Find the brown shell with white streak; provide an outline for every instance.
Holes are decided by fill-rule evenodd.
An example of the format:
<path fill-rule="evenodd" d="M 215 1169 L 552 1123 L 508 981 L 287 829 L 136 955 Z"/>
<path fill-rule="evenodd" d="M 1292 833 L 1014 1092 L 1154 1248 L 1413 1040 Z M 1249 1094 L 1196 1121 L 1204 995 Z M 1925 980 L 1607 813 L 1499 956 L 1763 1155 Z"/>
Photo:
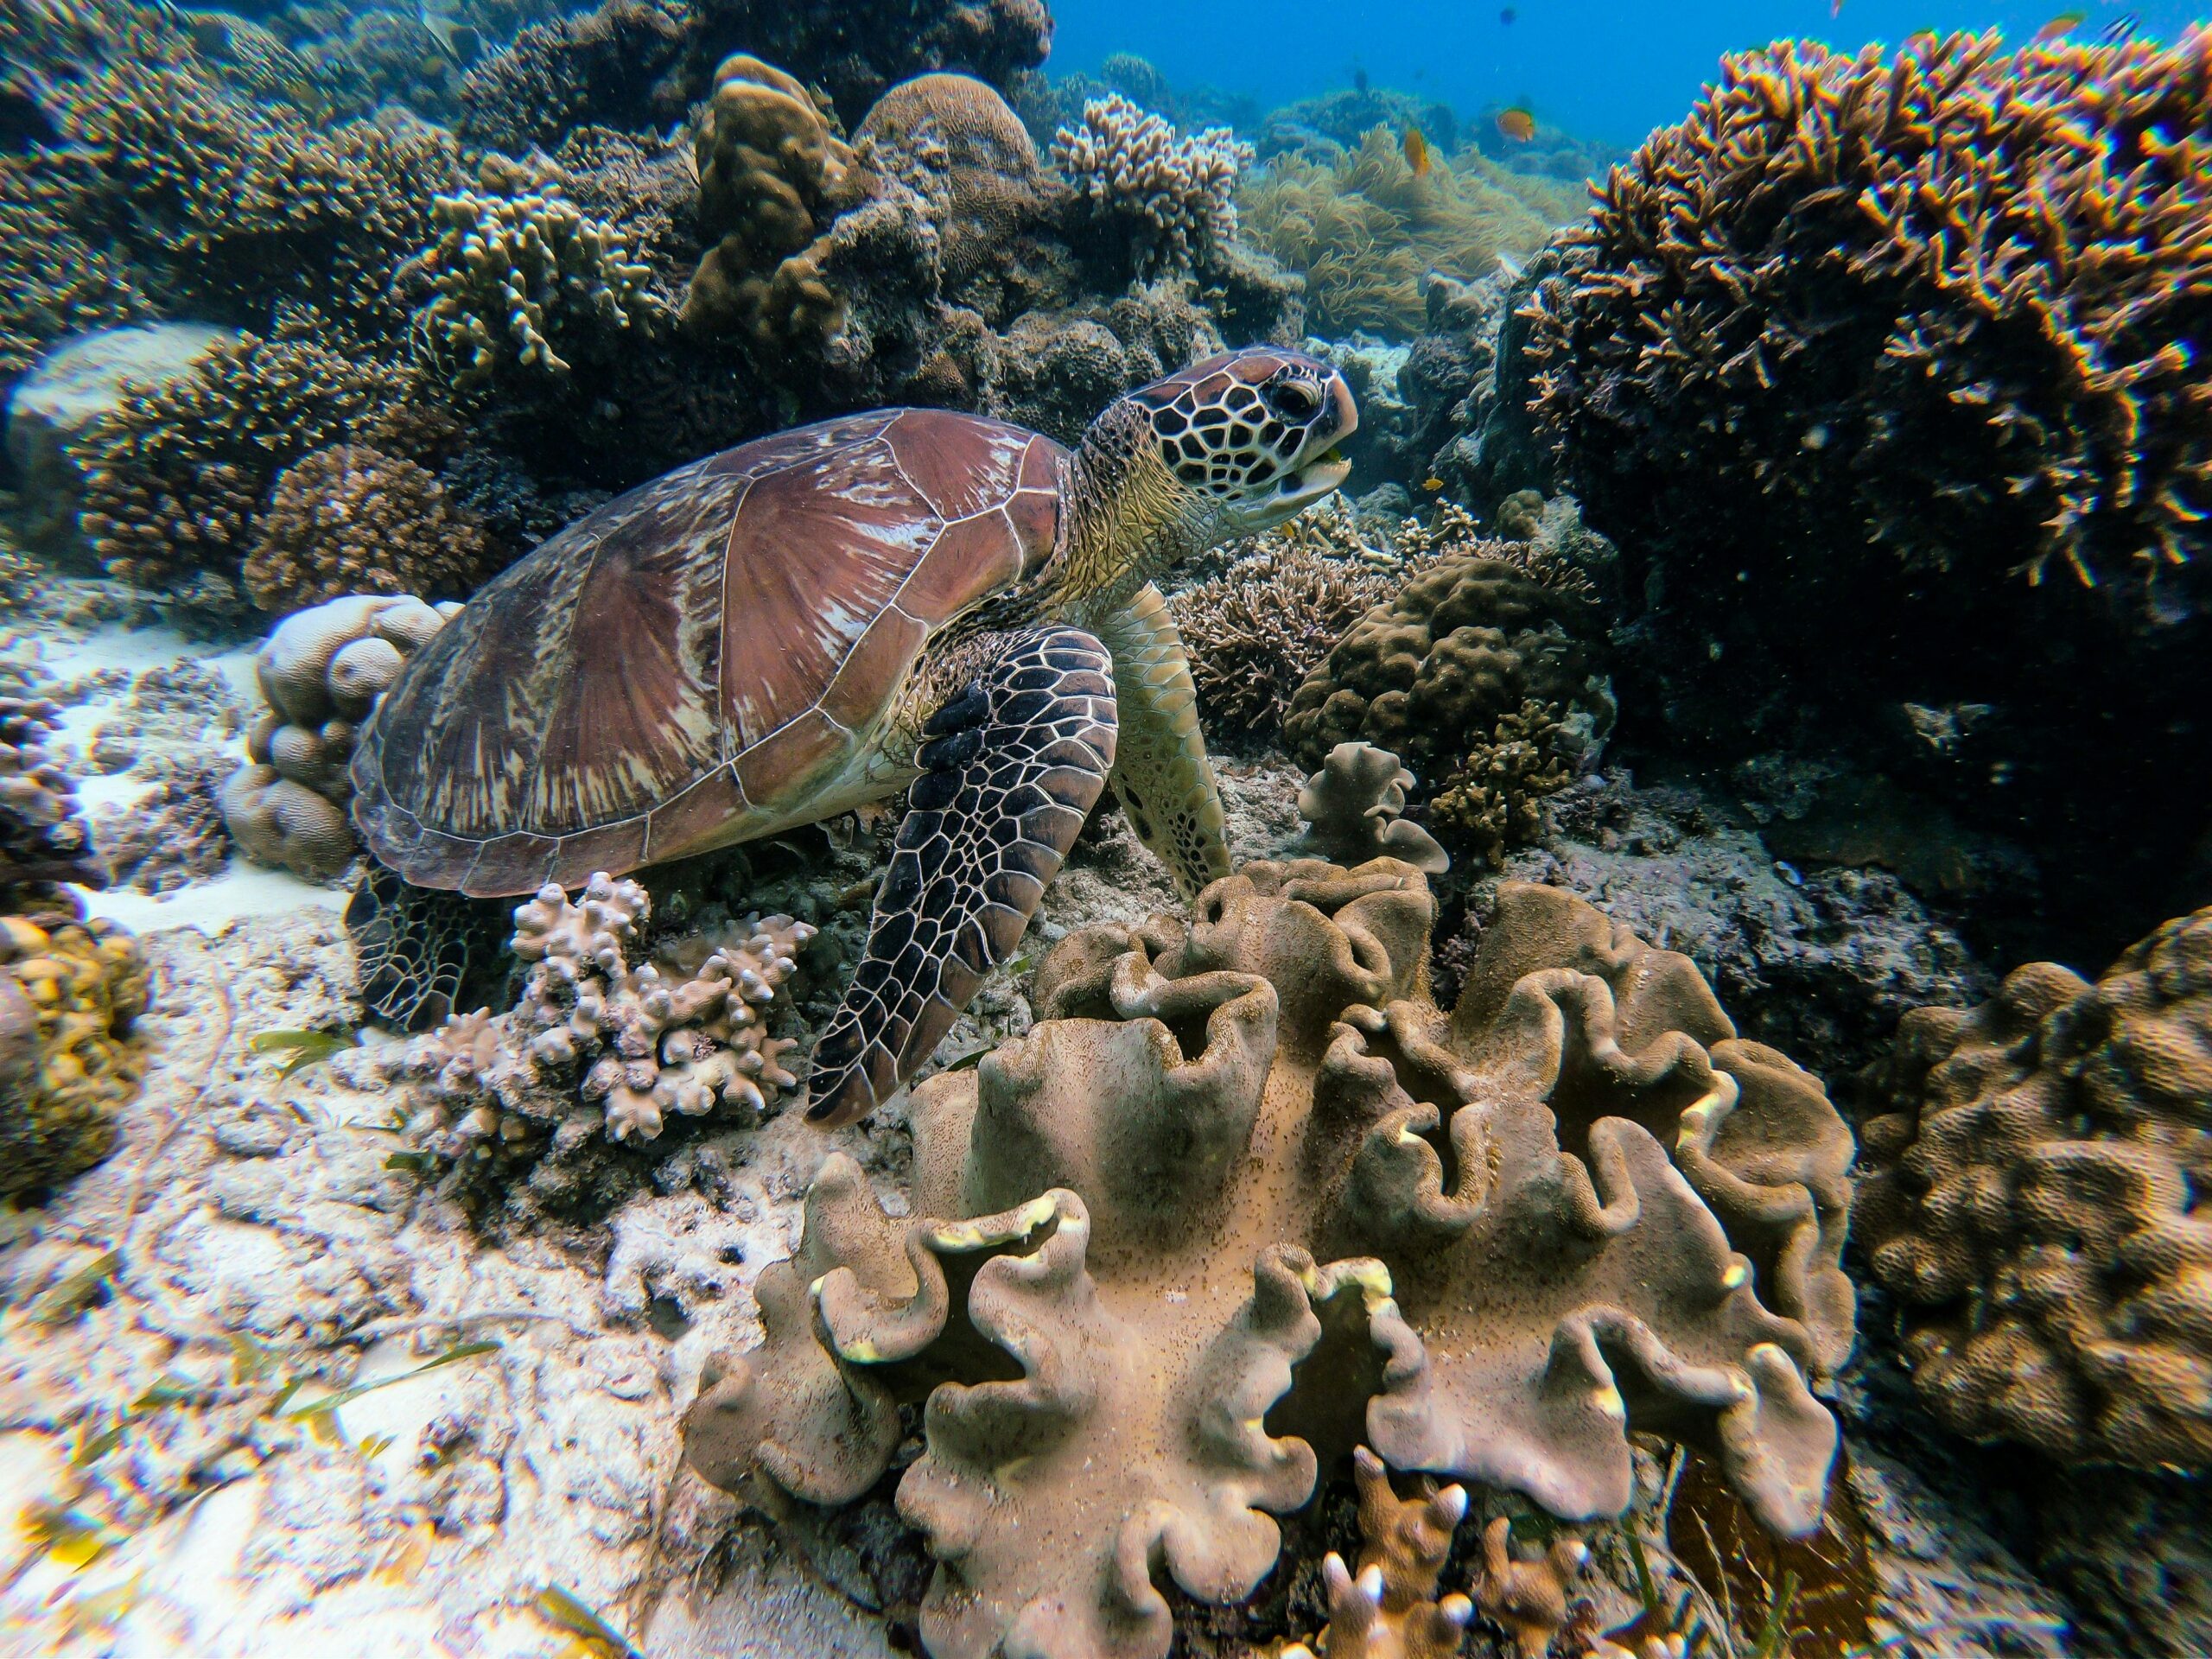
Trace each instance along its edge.
<path fill-rule="evenodd" d="M 1049 558 L 1060 529 L 1062 449 L 1047 437 L 951 411 L 906 410 L 842 418 L 760 439 L 663 475 L 564 529 L 484 588 L 410 660 L 372 718 L 353 761 L 354 823 L 374 856 L 413 884 L 488 897 L 581 885 L 595 870 L 617 874 L 741 842 L 841 809 L 931 633 Z"/>

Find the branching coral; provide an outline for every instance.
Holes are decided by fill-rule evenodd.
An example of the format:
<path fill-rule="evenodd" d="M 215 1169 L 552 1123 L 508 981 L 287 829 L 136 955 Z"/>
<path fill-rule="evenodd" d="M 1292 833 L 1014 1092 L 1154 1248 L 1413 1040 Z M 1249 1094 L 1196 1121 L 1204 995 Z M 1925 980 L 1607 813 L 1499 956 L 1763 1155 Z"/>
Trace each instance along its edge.
<path fill-rule="evenodd" d="M 1613 721 L 1613 704 L 1592 643 L 1595 608 L 1572 582 L 1547 579 L 1525 547 L 1479 542 L 1428 564 L 1391 601 L 1360 620 L 1302 684 L 1292 701 L 1283 729 L 1294 751 L 1313 764 L 1338 743 L 1363 738 L 1401 752 L 1443 797 L 1434 823 L 1480 859 L 1493 861 L 1504 843 L 1529 840 L 1536 830 L 1534 798 L 1565 784 L 1590 762 Z M 1422 537 L 1414 537 L 1417 556 L 1429 551 Z"/>
<path fill-rule="evenodd" d="M 512 951 L 532 965 L 519 1001 L 508 1014 L 460 1014 L 410 1046 L 404 1070 L 425 1084 L 426 1105 L 409 1132 L 438 1159 L 459 1165 L 543 1151 L 544 1134 L 569 1117 L 579 1100 L 600 1112 L 609 1140 L 657 1140 L 671 1114 L 699 1118 L 718 1111 L 739 1122 L 755 1122 L 772 1093 L 796 1083 L 782 1062 L 791 1042 L 766 1034 L 766 1011 L 815 930 L 786 916 L 748 918 L 723 939 L 691 940 L 689 958 L 630 963 L 643 946 L 651 900 L 639 883 L 594 874 L 575 903 L 553 886 L 516 909 Z"/>
<path fill-rule="evenodd" d="M 515 156 L 537 147 L 550 149 L 570 130 L 590 119 L 632 128 L 663 130 L 683 118 L 686 104 L 700 93 L 686 84 L 685 59 L 696 43 L 696 23 L 681 8 L 653 0 L 608 0 L 593 10 L 523 28 L 505 48 L 474 65 L 461 82 L 459 131 L 465 143 Z"/>
<path fill-rule="evenodd" d="M 364 444 L 343 444 L 310 453 L 283 472 L 255 523 L 256 541 L 241 572 L 246 590 L 258 608 L 281 615 L 346 594 L 448 594 L 462 592 L 482 574 L 490 550 L 481 530 L 467 512 L 452 505 L 438 478 L 417 464 Z"/>
<path fill-rule="evenodd" d="M 107 570 L 147 587 L 178 586 L 200 573 L 227 576 L 245 556 L 247 524 L 272 475 L 290 460 L 341 437 L 348 428 L 397 397 L 404 382 L 397 372 L 302 340 L 246 337 L 235 344 L 217 344 L 191 372 L 128 399 L 121 410 L 68 442 L 84 480 L 84 531 Z"/>
<path fill-rule="evenodd" d="M 1172 598 L 1208 728 L 1268 738 L 1279 730 L 1285 711 L 1297 689 L 1354 622 L 1396 593 L 1407 573 L 1394 556 L 1364 540 L 1348 511 L 1324 505 L 1252 540 L 1251 550 L 1223 571 Z"/>
<path fill-rule="evenodd" d="M 1852 1292 L 1838 1265 L 1850 1193 L 1851 1137 L 1815 1081 L 1774 1051 L 1739 1040 L 1688 960 L 1644 945 L 1564 893 L 1508 884 L 1457 1013 L 1442 1014 L 1423 993 L 1433 900 L 1417 871 L 1386 858 L 1350 872 L 1317 861 L 1255 865 L 1207 888 L 1194 918 L 1071 934 L 1039 969 L 1031 1033 L 916 1089 L 911 1219 L 893 1218 L 850 1159 L 833 1154 L 816 1179 L 797 1255 L 760 1277 L 764 1343 L 723 1370 L 690 1415 L 688 1456 L 707 1478 L 761 1504 L 847 1503 L 876 1482 L 900 1448 L 903 1404 L 922 1403 L 923 1451 L 900 1477 L 898 1505 L 938 1562 L 922 1612 L 923 1643 L 940 1659 L 1012 1651 L 1164 1656 L 1172 1612 L 1154 1575 L 1201 1602 L 1241 1600 L 1275 1561 L 1278 1514 L 1304 1503 L 1319 1471 L 1363 1438 L 1389 1466 L 1513 1488 L 1567 1518 L 1618 1512 L 1630 1497 L 1630 1427 L 1714 1445 L 1733 1484 L 1767 1525 L 1801 1533 L 1817 1523 L 1836 1429 L 1807 1385 L 1842 1362 L 1852 1340 Z"/>
<path fill-rule="evenodd" d="M 1363 1446 L 1353 1453 L 1363 1544 L 1355 1572 L 1333 1551 L 1323 1560 L 1324 1581 L 1329 1601 L 1329 1624 L 1313 1647 L 1294 1643 L 1283 1649 L 1278 1659 L 1448 1659 L 1459 1652 L 1474 1606 L 1464 1593 L 1440 1594 L 1440 1581 L 1456 1528 L 1467 1510 L 1466 1489 L 1424 1480 L 1420 1497 L 1399 1498 L 1381 1459 Z"/>
<path fill-rule="evenodd" d="M 634 260 L 613 228 L 587 215 L 550 187 L 512 194 L 439 195 L 434 211 L 443 234 L 410 264 L 435 293 L 416 314 L 415 329 L 460 389 L 480 387 L 508 368 L 565 377 L 571 365 L 555 346 L 556 336 L 569 351 L 606 349 L 608 336 L 651 335 L 669 314 L 650 285 L 651 270 Z"/>
<path fill-rule="evenodd" d="M 1067 176 L 1093 224 L 1128 245 L 1133 262 L 1141 273 L 1193 269 L 1236 238 L 1238 224 L 1236 193 L 1239 177 L 1254 159 L 1254 151 L 1225 128 L 1211 128 L 1185 137 L 1163 118 L 1116 93 L 1085 105 L 1081 125 L 1059 129 L 1050 148 L 1054 162 Z"/>
<path fill-rule="evenodd" d="M 2196 30 L 2174 47 L 2043 45 L 2005 54 L 1998 35 L 1917 35 L 1902 49 L 1840 56 L 1813 42 L 1785 42 L 1726 60 L 1720 81 L 1685 122 L 1656 133 L 1605 184 L 1570 275 L 1539 290 L 1529 350 L 1542 365 L 1536 404 L 1601 524 L 1630 543 L 1695 499 L 1696 537 L 1727 562 L 1847 534 L 1884 545 L 1904 567 L 2094 582 L 2129 575 L 2138 590 L 2188 561 L 2212 505 L 2212 413 L 2196 362 L 2212 245 L 2199 232 L 2212 207 L 2212 35 Z"/>
<path fill-rule="evenodd" d="M 1516 262 L 1530 255 L 1581 207 L 1579 193 L 1507 172 L 1470 150 L 1417 175 L 1405 159 L 1395 130 L 1376 126 L 1349 153 L 1326 161 L 1295 155 L 1279 156 L 1247 184 L 1240 201 L 1250 238 L 1286 264 L 1306 276 L 1310 326 L 1335 338 L 1362 328 L 1407 338 L 1421 333 L 1427 318 L 1424 282 L 1433 272 L 1463 282 L 1491 276 L 1502 257 Z"/>
<path fill-rule="evenodd" d="M 106 1156 L 115 1142 L 115 1115 L 136 1091 L 143 1067 L 143 1043 L 132 1027 L 147 1006 L 148 969 L 131 936 L 102 918 L 86 920 L 73 899 L 52 894 L 28 900 L 20 892 L 10 901 L 35 912 L 0 915 L 0 1196 L 10 1196 L 66 1179 Z"/>
<path fill-rule="evenodd" d="M 2094 986 L 2054 963 L 2033 963 L 2011 975 L 1993 1001 L 1971 1011 L 1921 1009 L 1905 1016 L 1893 1058 L 1868 1075 L 1897 1109 L 1867 1123 L 1864 1243 L 1877 1274 L 1903 1304 L 1904 1349 L 1923 1398 L 1953 1428 L 1977 1438 L 2019 1440 L 2067 1462 L 2114 1461 L 2139 1467 L 2212 1465 L 2212 1224 L 2197 1213 L 2197 1196 L 2212 1179 L 2205 1127 L 2212 1116 L 2212 909 L 2171 922 L 2130 950 Z"/>
<path fill-rule="evenodd" d="M 51 755 L 49 746 L 62 711 L 52 702 L 0 696 L 0 892 L 33 884 L 73 882 L 96 887 L 105 885 L 105 875 L 79 812 L 74 784 Z"/>
<path fill-rule="evenodd" d="M 308 880 L 327 880 L 345 868 L 357 845 L 346 810 L 352 794 L 347 771 L 359 729 L 410 655 L 437 631 L 458 607 L 451 601 L 437 608 L 412 595 L 339 597 L 288 618 L 273 631 L 255 659 L 257 681 L 267 706 L 247 734 L 248 760 L 224 782 L 219 800 L 227 827 L 251 859 L 289 868 Z"/>

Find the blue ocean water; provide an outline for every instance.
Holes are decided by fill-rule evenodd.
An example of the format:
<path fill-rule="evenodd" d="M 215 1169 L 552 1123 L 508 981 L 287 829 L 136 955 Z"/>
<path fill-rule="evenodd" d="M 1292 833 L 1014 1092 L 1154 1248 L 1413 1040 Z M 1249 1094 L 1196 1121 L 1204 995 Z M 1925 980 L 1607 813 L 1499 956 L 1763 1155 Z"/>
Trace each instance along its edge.
<path fill-rule="evenodd" d="M 2062 3 L 1963 4 L 1917 0 L 1847 0 L 1833 13 L 1827 0 L 1706 0 L 1706 3 L 1653 6 L 1624 0 L 1402 0 L 1352 7 L 1331 0 L 1061 0 L 1051 71 L 1094 70 L 1108 54 L 1126 51 L 1147 58 L 1175 84 L 1208 83 L 1268 107 L 1346 85 L 1362 70 L 1374 85 L 1400 87 L 1451 104 L 1465 115 L 1516 104 L 1578 137 L 1630 146 L 1654 126 L 1679 118 L 1725 54 L 1786 37 L 1811 38 L 1851 51 L 1869 41 L 1897 41 L 1917 31 L 1998 28 L 2024 41 L 2066 9 Z M 2075 38 L 2093 40 L 2110 26 L 2132 17 L 2139 33 L 2171 38 L 2199 12 L 2186 3 L 2107 3 L 2088 4 Z"/>

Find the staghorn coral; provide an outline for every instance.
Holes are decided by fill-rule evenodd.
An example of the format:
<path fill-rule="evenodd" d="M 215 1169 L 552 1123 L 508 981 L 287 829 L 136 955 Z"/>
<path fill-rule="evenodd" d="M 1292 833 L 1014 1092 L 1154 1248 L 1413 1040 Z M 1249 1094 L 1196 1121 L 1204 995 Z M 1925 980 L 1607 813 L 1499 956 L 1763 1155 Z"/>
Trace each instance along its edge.
<path fill-rule="evenodd" d="M 614 228 L 587 215 L 551 186 L 529 188 L 518 179 L 505 178 L 506 190 L 493 194 L 466 192 L 435 198 L 435 215 L 443 234 L 410 264 L 409 277 L 426 282 L 435 295 L 416 312 L 413 328 L 458 390 L 480 388 L 511 369 L 565 378 L 571 366 L 554 341 L 570 352 L 605 353 L 609 337 L 653 334 L 669 311 L 649 284 L 650 269 L 633 259 Z"/>
<path fill-rule="evenodd" d="M 1485 862 L 1493 862 L 1505 845 L 1531 839 L 1540 826 L 1533 802 L 1589 766 L 1613 721 L 1613 703 L 1591 643 L 1595 609 L 1582 586 L 1554 573 L 1525 545 L 1459 541 L 1457 524 L 1402 537 L 1400 546 L 1430 562 L 1388 605 L 1371 611 L 1349 631 L 1294 696 L 1283 727 L 1289 746 L 1312 765 L 1339 743 L 1362 738 L 1404 753 L 1418 773 L 1442 781 L 1434 823 Z M 1437 557 L 1440 533 L 1462 550 Z"/>
<path fill-rule="evenodd" d="M 461 607 L 454 601 L 434 607 L 412 595 L 358 594 L 336 598 L 288 617 L 271 632 L 255 658 L 257 678 L 267 705 L 247 734 L 248 761 L 225 779 L 219 796 L 225 823 L 249 857 L 315 880 L 334 878 L 352 861 L 357 844 L 346 810 L 352 794 L 348 769 L 358 731 L 409 656 Z"/>
<path fill-rule="evenodd" d="M 10 896 L 12 913 L 0 916 L 0 1197 L 10 1197 L 67 1179 L 105 1158 L 115 1145 L 117 1114 L 135 1093 L 144 1066 L 143 1047 L 132 1026 L 147 1007 L 149 969 L 130 934 L 102 918 L 86 919 L 75 898 L 57 891 L 29 895 L 19 890 Z"/>
<path fill-rule="evenodd" d="M 686 325 L 709 333 L 741 328 L 763 346 L 810 334 L 823 340 L 843 323 L 843 305 L 819 277 L 819 253 L 807 254 L 838 213 L 857 207 L 869 194 L 869 179 L 801 83 L 775 67 L 741 54 L 721 63 L 695 139 L 702 230 L 715 241 L 700 264 L 683 305 Z"/>
<path fill-rule="evenodd" d="M 1437 274 L 1463 283 L 1491 276 L 1503 260 L 1519 263 L 1583 207 L 1580 191 L 1514 175 L 1469 150 L 1450 160 L 1437 158 L 1425 175 L 1416 175 L 1402 156 L 1398 130 L 1379 125 L 1368 130 L 1352 151 L 1326 159 L 1299 155 L 1279 156 L 1246 184 L 1239 200 L 1249 237 L 1284 264 L 1306 275 L 1310 327 L 1333 338 L 1365 329 L 1406 340 L 1421 333 L 1427 316 L 1424 287 Z"/>
<path fill-rule="evenodd" d="M 1294 855 L 1316 857 L 1352 866 L 1377 856 L 1398 858 L 1428 875 L 1442 874 L 1449 867 L 1448 855 L 1421 826 L 1403 818 L 1407 791 L 1417 782 L 1392 753 L 1363 742 L 1345 742 L 1332 748 L 1320 770 L 1307 779 L 1298 798 L 1298 811 L 1306 827 L 1293 849 Z"/>
<path fill-rule="evenodd" d="M 78 810 L 74 782 L 60 768 L 48 749 L 62 711 L 51 701 L 0 696 L 0 894 L 24 886 L 71 881 L 96 887 L 105 885 L 106 874 Z"/>
<path fill-rule="evenodd" d="M 599 1113 L 608 1140 L 658 1140 L 671 1114 L 698 1118 L 718 1112 L 743 1125 L 757 1122 L 772 1094 L 797 1082 L 782 1063 L 792 1042 L 766 1034 L 766 1011 L 815 930 L 786 916 L 749 917 L 723 938 L 689 941 L 689 954 L 630 965 L 644 944 L 651 899 L 639 883 L 594 874 L 575 903 L 556 886 L 515 909 L 512 950 L 532 968 L 512 1012 L 459 1014 L 410 1046 L 402 1071 L 423 1084 L 422 1106 L 408 1133 L 443 1163 L 515 1162 L 543 1151 L 546 1133 L 569 1118 L 579 1100 Z"/>
<path fill-rule="evenodd" d="M 1085 104 L 1081 125 L 1059 129 L 1051 145 L 1052 158 L 1073 185 L 1080 208 L 1092 227 L 1127 247 L 1128 260 L 1141 275 L 1200 267 L 1237 237 L 1236 193 L 1239 176 L 1253 161 L 1253 150 L 1225 128 L 1211 128 L 1185 137 L 1161 118 L 1116 94 Z"/>
<path fill-rule="evenodd" d="M 471 514 L 450 503 L 438 478 L 417 464 L 365 444 L 342 444 L 309 453 L 280 474 L 268 502 L 255 518 L 255 543 L 242 568 L 243 584 L 257 607 L 281 616 L 346 594 L 444 594 L 463 592 L 482 574 L 491 549 Z"/>
<path fill-rule="evenodd" d="M 1405 569 L 1364 539 L 1349 512 L 1333 500 L 1252 540 L 1248 551 L 1223 571 L 1172 597 L 1172 604 L 1208 728 L 1264 738 L 1274 735 L 1296 690 L 1355 621 L 1393 596 L 1404 580 Z"/>
<path fill-rule="evenodd" d="M 118 412 L 68 441 L 67 449 L 82 478 L 84 533 L 109 574 L 148 588 L 176 587 L 200 575 L 227 579 L 245 554 L 248 523 L 273 474 L 290 460 L 331 442 L 400 397 L 405 380 L 397 371 L 302 340 L 249 336 L 213 345 L 189 372 L 126 399 Z"/>
<path fill-rule="evenodd" d="M 881 1478 L 900 1447 L 903 1406 L 920 1403 L 924 1448 L 899 1480 L 898 1507 L 937 1557 L 921 1636 L 938 1659 L 1020 1650 L 1162 1656 L 1172 1616 L 1155 1575 L 1199 1602 L 1240 1601 L 1275 1561 L 1278 1514 L 1304 1504 L 1319 1471 L 1364 1439 L 1390 1467 L 1513 1488 L 1567 1518 L 1618 1512 L 1630 1498 L 1630 1426 L 1716 1445 L 1732 1483 L 1767 1525 L 1800 1533 L 1816 1524 L 1836 1429 L 1806 1386 L 1841 1363 L 1852 1342 L 1852 1291 L 1838 1264 L 1850 1195 L 1851 1137 L 1815 1081 L 1775 1052 L 1738 1039 L 1695 970 L 1558 893 L 1508 884 L 1457 1012 L 1445 1015 L 1424 995 L 1432 896 L 1411 867 L 1383 858 L 1350 872 L 1316 861 L 1254 865 L 1208 887 L 1192 919 L 1078 931 L 1039 969 L 1029 1034 L 915 1090 L 910 1220 L 887 1214 L 852 1160 L 833 1154 L 816 1178 L 797 1255 L 760 1276 L 763 1344 L 713 1374 L 687 1425 L 687 1457 L 709 1480 L 765 1507 L 849 1503 Z"/>
<path fill-rule="evenodd" d="M 1863 1244 L 1877 1275 L 1902 1304 L 1904 1349 L 1923 1400 L 1952 1428 L 1975 1438 L 2018 1440 L 2065 1462 L 2111 1461 L 2141 1468 L 2212 1465 L 2212 1225 L 2195 1213 L 2196 1195 L 2212 1177 L 2205 1128 L 2212 1109 L 2212 909 L 2170 922 L 2128 950 L 2094 986 L 2054 963 L 2033 963 L 2010 975 L 1993 1001 L 1969 1011 L 1921 1009 L 1904 1017 L 1893 1055 L 1865 1079 L 1894 1109 L 1867 1121 Z"/>
<path fill-rule="evenodd" d="M 1281 1651 L 1281 1659 L 1448 1659 L 1459 1652 L 1474 1606 L 1463 1593 L 1438 1594 L 1453 1533 L 1466 1510 L 1469 1494 L 1459 1484 L 1440 1489 L 1426 1478 L 1416 1498 L 1399 1498 L 1381 1459 L 1363 1445 L 1353 1452 L 1362 1543 L 1356 1573 L 1332 1550 L 1323 1560 L 1324 1585 L 1329 1601 L 1329 1624 L 1313 1646 L 1292 1643 Z"/>

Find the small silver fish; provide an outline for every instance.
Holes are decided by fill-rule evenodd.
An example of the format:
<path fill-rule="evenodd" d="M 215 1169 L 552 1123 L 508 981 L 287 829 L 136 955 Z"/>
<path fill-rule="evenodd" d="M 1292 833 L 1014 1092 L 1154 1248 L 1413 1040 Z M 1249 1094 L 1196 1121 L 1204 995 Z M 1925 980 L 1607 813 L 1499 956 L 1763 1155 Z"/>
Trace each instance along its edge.
<path fill-rule="evenodd" d="M 2140 27 L 2139 19 L 2133 13 L 2126 13 L 2115 19 L 2099 32 L 2100 43 L 2108 45 L 2120 45 L 2133 38 Z"/>

